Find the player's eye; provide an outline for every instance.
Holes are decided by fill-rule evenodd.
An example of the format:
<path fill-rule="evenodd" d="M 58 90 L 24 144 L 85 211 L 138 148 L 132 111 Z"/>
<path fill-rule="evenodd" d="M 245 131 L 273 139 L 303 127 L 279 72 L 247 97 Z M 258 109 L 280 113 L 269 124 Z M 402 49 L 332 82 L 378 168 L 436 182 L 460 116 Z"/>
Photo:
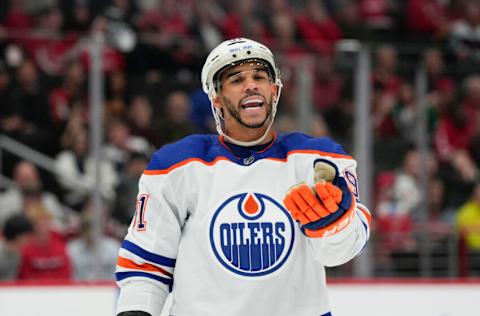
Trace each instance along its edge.
<path fill-rule="evenodd" d="M 235 75 L 235 76 L 230 77 L 228 80 L 229 83 L 234 84 L 238 84 L 242 82 L 243 82 L 244 79 L 243 76 L 239 75 Z"/>
<path fill-rule="evenodd" d="M 254 78 L 256 79 L 254 80 L 260 81 L 267 80 L 268 78 L 267 74 L 265 73 L 260 72 L 256 74 L 255 74 Z"/>

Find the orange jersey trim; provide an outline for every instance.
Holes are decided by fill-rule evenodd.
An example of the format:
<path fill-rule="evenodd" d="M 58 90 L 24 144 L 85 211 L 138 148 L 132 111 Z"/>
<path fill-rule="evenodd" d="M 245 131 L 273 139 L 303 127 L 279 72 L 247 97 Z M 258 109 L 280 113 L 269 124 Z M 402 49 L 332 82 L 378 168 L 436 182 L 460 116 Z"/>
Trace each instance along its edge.
<path fill-rule="evenodd" d="M 224 156 L 220 156 L 209 162 L 204 160 L 200 158 L 191 158 L 184 160 L 169 167 L 170 168 L 155 170 L 145 170 L 144 173 L 146 175 L 158 175 L 167 174 L 174 170 L 178 168 L 186 165 L 192 162 L 198 162 L 208 166 L 211 166 L 215 164 L 220 161 L 231 161 L 230 159 Z M 294 150 L 287 153 L 287 158 L 264 158 L 264 159 L 281 162 L 286 162 L 289 156 L 293 154 L 317 154 L 322 156 L 326 156 L 334 158 L 354 159 L 348 155 L 334 153 L 315 150 Z"/>
<path fill-rule="evenodd" d="M 117 264 L 120 267 L 130 269 L 147 271 L 154 272 L 159 272 L 170 277 L 173 277 L 172 273 L 169 272 L 164 269 L 147 263 L 139 264 L 138 264 L 131 260 L 123 257 L 118 257 Z"/>

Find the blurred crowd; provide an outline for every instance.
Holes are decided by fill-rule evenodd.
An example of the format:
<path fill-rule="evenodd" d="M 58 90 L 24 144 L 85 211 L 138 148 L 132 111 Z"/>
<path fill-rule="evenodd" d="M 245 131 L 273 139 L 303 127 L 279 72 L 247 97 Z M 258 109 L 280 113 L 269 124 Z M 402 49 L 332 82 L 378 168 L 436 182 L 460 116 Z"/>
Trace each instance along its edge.
<path fill-rule="evenodd" d="M 428 232 L 430 253 L 445 252 L 453 239 L 458 260 L 456 275 L 480 275 L 480 0 L 267 0 L 263 1 L 191 0 L 6 0 L 0 2 L 0 132 L 52 158 L 59 174 L 55 176 L 12 154 L 2 152 L 1 171 L 16 184 L 0 189 L 0 280 L 61 278 L 88 280 L 99 276 L 103 279 L 112 279 L 118 248 L 135 210 L 137 183 L 154 149 L 190 134 L 214 132 L 209 101 L 200 86 L 199 73 L 208 52 L 225 38 L 247 37 L 267 44 L 278 58 L 284 85 L 276 126 L 278 132 L 297 130 L 298 70 L 300 65 L 309 65 L 313 80 L 313 114 L 310 135 L 329 136 L 344 144 L 348 152 L 352 153 L 354 110 L 353 90 L 355 57 L 339 48 L 340 40 L 352 39 L 368 43 L 372 49 L 372 113 L 374 156 L 374 189 L 371 208 L 374 216 L 374 235 L 371 247 L 375 253 L 374 273 L 378 275 L 399 275 L 406 266 L 398 266 L 399 258 L 411 257 L 417 264 L 406 273 L 418 274 L 419 232 Z M 96 186 L 94 161 L 89 148 L 90 127 L 88 84 L 91 62 L 88 52 L 89 39 L 99 35 L 104 37 L 103 62 L 105 104 L 104 127 L 105 140 L 102 151 L 100 192 L 104 203 L 103 237 L 99 245 L 101 256 L 94 256 L 90 192 Z M 428 77 L 427 111 L 429 152 L 423 157 L 417 147 L 416 123 L 419 116 L 415 86 L 415 72 L 421 64 Z M 424 200 L 421 194 L 421 173 L 427 173 L 429 189 Z M 426 208 L 426 222 L 417 210 Z"/>

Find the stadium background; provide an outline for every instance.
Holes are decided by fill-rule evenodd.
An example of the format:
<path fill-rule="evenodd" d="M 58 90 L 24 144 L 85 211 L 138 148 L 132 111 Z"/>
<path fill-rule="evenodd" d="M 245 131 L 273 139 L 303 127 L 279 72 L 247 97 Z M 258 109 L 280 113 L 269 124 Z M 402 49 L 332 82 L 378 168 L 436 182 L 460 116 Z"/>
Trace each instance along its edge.
<path fill-rule="evenodd" d="M 0 230 L 11 215 L 23 213 L 35 228 L 36 240 L 46 240 L 42 248 L 33 241 L 22 247 L 21 254 L 30 259 L 40 255 L 43 247 L 52 253 L 52 262 L 62 262 L 49 271 L 37 274 L 24 264 L 10 281 L 33 282 L 52 279 L 92 281 L 112 280 L 118 245 L 134 212 L 138 178 L 152 152 L 161 145 L 195 132 L 214 132 L 208 97 L 201 91 L 199 73 L 208 51 L 225 38 L 248 37 L 268 45 L 277 57 L 284 85 L 275 126 L 277 132 L 300 130 L 316 136 L 329 136 L 343 144 L 346 151 L 358 158 L 361 196 L 373 213 L 372 237 L 366 252 L 351 263 L 326 271 L 331 279 L 360 278 L 449 278 L 479 280 L 480 268 L 480 0 L 270 0 L 266 1 L 188 0 L 105 0 L 101 1 L 9 0 L 0 3 Z"/>

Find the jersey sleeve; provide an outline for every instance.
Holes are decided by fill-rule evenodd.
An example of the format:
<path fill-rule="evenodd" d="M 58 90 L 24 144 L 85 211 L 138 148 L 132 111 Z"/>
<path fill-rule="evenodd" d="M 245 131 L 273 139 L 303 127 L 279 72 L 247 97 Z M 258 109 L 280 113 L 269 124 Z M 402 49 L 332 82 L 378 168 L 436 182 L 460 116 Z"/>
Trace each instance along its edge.
<path fill-rule="evenodd" d="M 328 226 L 322 238 L 309 238 L 309 245 L 315 259 L 325 266 L 336 266 L 348 262 L 361 252 L 367 244 L 370 234 L 370 227 L 371 217 L 370 212 L 367 207 L 361 204 L 359 197 L 359 190 L 356 172 L 356 161 L 350 157 L 323 157 L 319 159 L 328 160 L 337 166 L 339 172 L 339 176 L 344 178 L 352 195 L 352 199 L 351 212 L 347 212 L 344 216 L 340 217 L 337 221 Z M 308 178 L 313 179 L 313 170 L 312 173 Z"/>
<path fill-rule="evenodd" d="M 182 227 L 185 221 L 187 208 L 182 193 L 176 192 L 169 175 L 159 174 L 143 174 L 139 182 L 139 190 L 135 213 L 127 234 L 119 252 L 116 273 L 117 284 L 120 288 L 120 294 L 117 304 L 117 313 L 125 311 L 138 310 L 147 312 L 153 315 L 159 315 L 163 307 L 165 300 L 173 285 L 173 275 Z"/>

